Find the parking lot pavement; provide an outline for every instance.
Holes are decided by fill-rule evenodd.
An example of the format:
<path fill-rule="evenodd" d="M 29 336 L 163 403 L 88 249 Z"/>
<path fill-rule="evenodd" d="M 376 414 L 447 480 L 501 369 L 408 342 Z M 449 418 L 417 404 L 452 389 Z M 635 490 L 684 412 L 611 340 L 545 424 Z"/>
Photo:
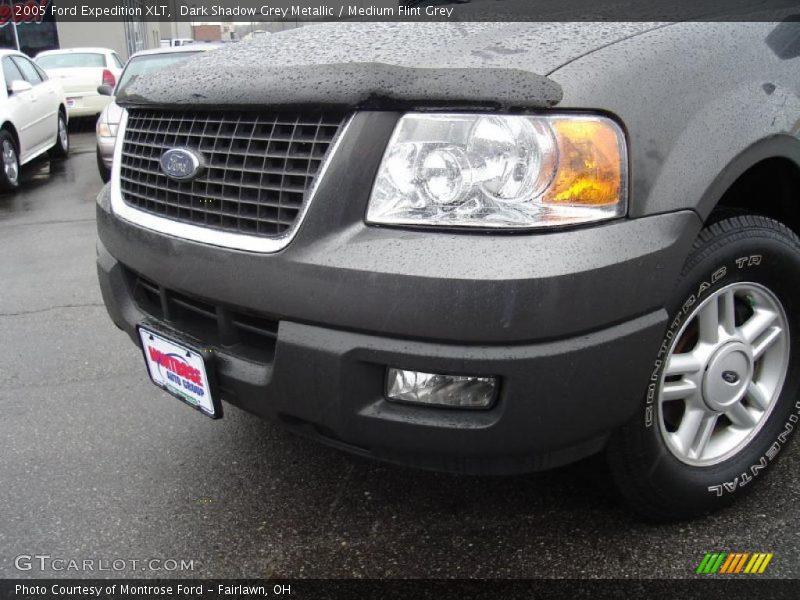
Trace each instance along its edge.
<path fill-rule="evenodd" d="M 54 558 L 127 560 L 122 574 L 142 576 L 431 577 L 690 577 L 706 551 L 774 552 L 767 576 L 800 577 L 800 484 L 797 445 L 791 446 L 771 476 L 734 508 L 705 520 L 658 526 L 639 523 L 617 499 L 600 460 L 590 460 L 568 468 L 536 475 L 498 478 L 458 477 L 418 471 L 358 459 L 295 437 L 228 406 L 223 421 L 210 420 L 154 388 L 146 378 L 141 353 L 110 322 L 101 303 L 94 270 L 94 199 L 101 186 L 96 169 L 92 133 L 73 135 L 73 154 L 63 163 L 40 162 L 24 170 L 23 189 L 17 195 L 0 197 L 0 426 L 0 577 L 114 575 L 110 572 L 16 570 L 14 558 L 20 555 L 46 554 Z M 151 570 L 137 562 L 151 559 L 195 561 L 181 571 Z"/>

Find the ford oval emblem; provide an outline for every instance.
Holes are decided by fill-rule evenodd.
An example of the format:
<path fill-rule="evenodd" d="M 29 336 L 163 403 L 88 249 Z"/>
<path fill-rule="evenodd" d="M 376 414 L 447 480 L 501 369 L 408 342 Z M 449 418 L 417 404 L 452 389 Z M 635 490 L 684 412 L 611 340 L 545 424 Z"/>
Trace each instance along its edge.
<path fill-rule="evenodd" d="M 185 181 L 193 179 L 200 174 L 204 167 L 204 163 L 201 155 L 187 148 L 172 148 L 163 153 L 160 160 L 160 166 L 163 173 L 168 177 L 177 181 Z"/>
<path fill-rule="evenodd" d="M 739 374 L 734 371 L 727 370 L 722 372 L 722 377 L 725 382 L 729 384 L 733 385 L 737 384 L 740 380 Z"/>

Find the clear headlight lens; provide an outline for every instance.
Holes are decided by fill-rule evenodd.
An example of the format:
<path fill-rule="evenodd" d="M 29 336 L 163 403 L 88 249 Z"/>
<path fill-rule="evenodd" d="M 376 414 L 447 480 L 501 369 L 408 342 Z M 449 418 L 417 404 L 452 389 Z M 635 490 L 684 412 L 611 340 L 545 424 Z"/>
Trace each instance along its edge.
<path fill-rule="evenodd" d="M 627 161 L 625 141 L 621 130 L 612 120 L 599 116 L 565 115 L 546 116 L 412 113 L 401 118 L 386 150 L 374 184 L 367 214 L 368 223 L 421 225 L 446 227 L 529 228 L 563 225 L 607 219 L 624 215 L 626 211 Z"/>
<path fill-rule="evenodd" d="M 113 124 L 103 121 L 98 121 L 96 128 L 97 135 L 101 137 L 113 137 L 117 135 L 118 124 Z"/>

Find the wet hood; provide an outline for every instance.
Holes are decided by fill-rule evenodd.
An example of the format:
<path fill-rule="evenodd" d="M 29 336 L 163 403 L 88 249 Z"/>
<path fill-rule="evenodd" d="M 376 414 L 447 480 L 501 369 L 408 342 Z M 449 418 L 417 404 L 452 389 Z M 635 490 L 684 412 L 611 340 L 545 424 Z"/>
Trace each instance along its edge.
<path fill-rule="evenodd" d="M 653 23 L 332 23 L 308 26 L 239 43 L 197 57 L 169 69 L 140 78 L 117 101 L 123 105 L 291 106 L 300 104 L 354 108 L 430 108 L 474 106 L 496 108 L 545 108 L 559 103 L 562 89 L 546 75 L 569 61 L 600 47 L 653 28 Z"/>

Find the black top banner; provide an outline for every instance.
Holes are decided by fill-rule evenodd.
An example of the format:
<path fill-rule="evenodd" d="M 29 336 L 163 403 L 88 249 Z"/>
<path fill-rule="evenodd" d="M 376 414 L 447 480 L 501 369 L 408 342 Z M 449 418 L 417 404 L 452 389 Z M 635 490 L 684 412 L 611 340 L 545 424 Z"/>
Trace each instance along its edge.
<path fill-rule="evenodd" d="M 604 3 L 593 0 L 374 0 L 315 1 L 301 2 L 291 0 L 0 0 L 0 25 L 13 21 L 20 23 L 47 20 L 97 22 L 134 20 L 157 21 L 185 21 L 195 23 L 228 21 L 241 23 L 256 22 L 348 21 L 562 21 L 774 21 L 792 17 L 800 19 L 800 0 L 622 0 Z"/>

